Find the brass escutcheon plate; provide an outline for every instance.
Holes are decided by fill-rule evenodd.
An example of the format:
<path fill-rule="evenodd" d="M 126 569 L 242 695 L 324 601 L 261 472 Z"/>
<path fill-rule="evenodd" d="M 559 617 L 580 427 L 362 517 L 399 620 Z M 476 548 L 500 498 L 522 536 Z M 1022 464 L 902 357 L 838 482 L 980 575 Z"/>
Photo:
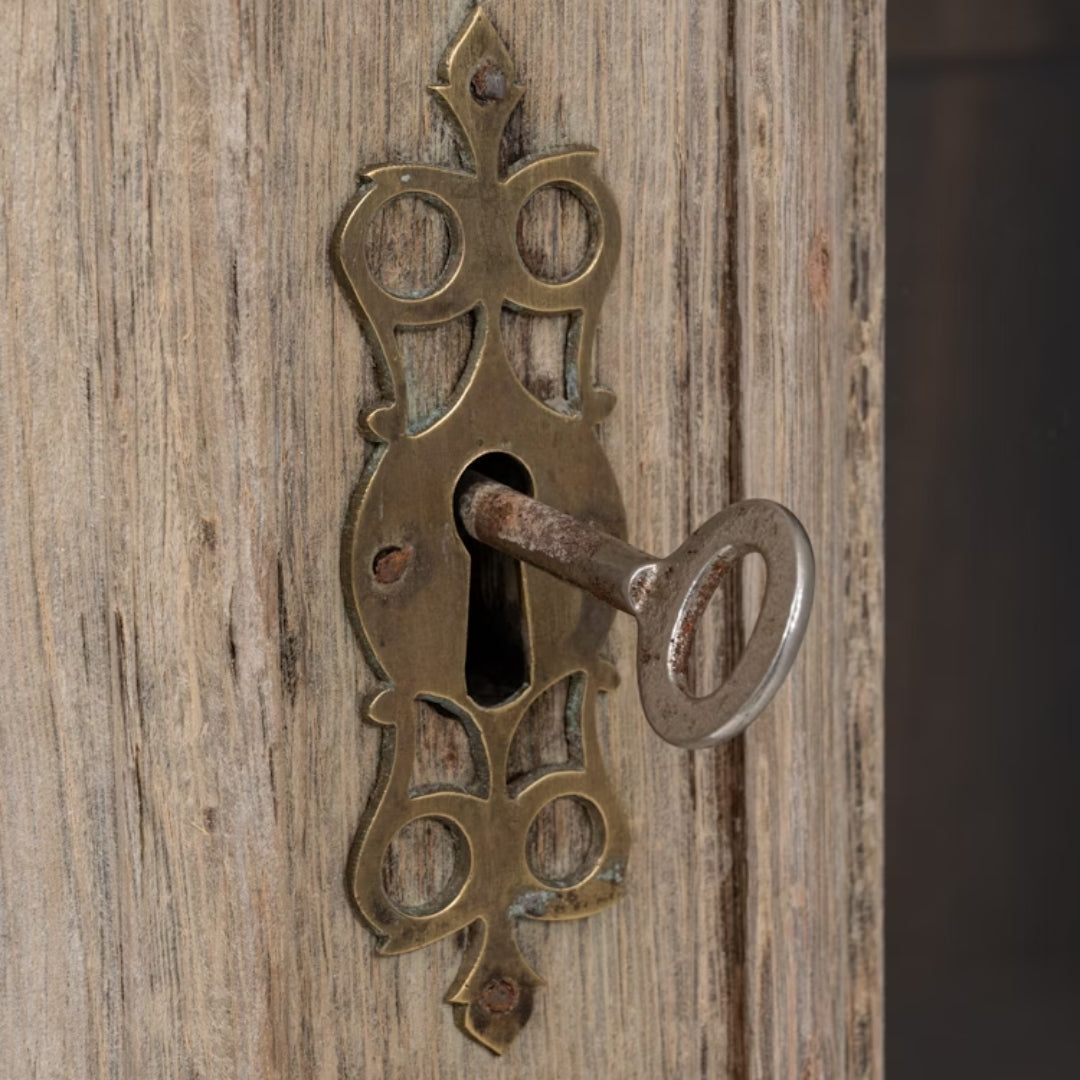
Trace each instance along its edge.
<path fill-rule="evenodd" d="M 349 615 L 381 687 L 368 705 L 367 716 L 384 730 L 379 780 L 356 836 L 348 873 L 351 895 L 385 955 L 416 949 L 468 927 L 469 941 L 458 976 L 447 996 L 462 1029 L 497 1053 L 505 1050 L 529 1019 L 540 978 L 518 950 L 514 927 L 520 919 L 557 920 L 585 917 L 612 903 L 622 892 L 629 845 L 627 825 L 602 764 L 596 729 L 598 695 L 615 686 L 615 670 L 600 656 L 613 611 L 577 588 L 529 566 L 517 567 L 523 663 L 520 684 L 498 694 L 481 693 L 466 676 L 473 563 L 455 520 L 454 489 L 471 463 L 495 460 L 512 463 L 529 494 L 618 536 L 625 536 L 624 507 L 595 430 L 614 405 L 612 393 L 594 385 L 593 353 L 598 316 L 620 252 L 619 218 L 612 194 L 594 171 L 595 150 L 575 148 L 531 157 L 500 168 L 500 147 L 506 123 L 523 96 L 510 56 L 483 10 L 475 8 L 449 47 L 433 90 L 459 127 L 466 169 L 407 163 L 365 168 L 360 192 L 342 217 L 332 248 L 336 269 L 387 377 L 392 399 L 365 417 L 377 449 L 350 502 L 342 548 L 342 578 Z M 451 248 L 442 274 L 423 295 L 390 290 L 369 264 L 367 237 L 378 212 L 403 195 L 421 198 L 444 215 Z M 535 193 L 548 186 L 570 191 L 587 209 L 591 241 L 581 266 L 567 279 L 548 280 L 530 271 L 518 251 L 517 230 L 522 208 Z M 464 372 L 445 406 L 434 416 L 410 420 L 410 373 L 395 332 L 402 328 L 435 326 L 470 315 L 474 339 Z M 564 383 L 557 407 L 526 390 L 510 363 L 501 329 L 503 310 L 569 317 Z M 437 895 L 411 906 L 388 892 L 382 866 L 395 837 L 412 822 L 437 823 L 453 837 L 456 867 Z M 587 817 L 593 841 L 577 870 L 554 880 L 541 876 L 529 858 L 529 831 L 546 806 L 569 798 Z M 455 726 L 468 750 L 468 779 L 440 784 L 413 783 L 421 715 Z M 510 769 L 516 740 L 540 701 L 561 686 L 566 754 L 518 776 Z"/>

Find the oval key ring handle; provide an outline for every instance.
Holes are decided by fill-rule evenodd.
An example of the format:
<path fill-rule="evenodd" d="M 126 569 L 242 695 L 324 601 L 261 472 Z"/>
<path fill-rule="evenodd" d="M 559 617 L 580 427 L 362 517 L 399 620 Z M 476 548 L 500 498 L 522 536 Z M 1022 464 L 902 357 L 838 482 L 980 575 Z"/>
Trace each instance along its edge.
<path fill-rule="evenodd" d="M 731 505 L 702 524 L 671 556 L 639 571 L 640 581 L 634 600 L 638 625 L 638 683 L 643 709 L 652 728 L 665 740 L 684 749 L 709 747 L 741 733 L 767 705 L 792 667 L 806 629 L 814 593 L 814 557 L 809 539 L 799 520 L 783 506 L 769 500 L 751 499 Z M 695 630 L 709 601 L 726 574 L 732 571 L 740 558 L 753 551 L 762 555 L 768 571 L 763 601 L 752 635 L 733 671 L 717 689 L 701 698 L 690 695 L 687 674 Z"/>

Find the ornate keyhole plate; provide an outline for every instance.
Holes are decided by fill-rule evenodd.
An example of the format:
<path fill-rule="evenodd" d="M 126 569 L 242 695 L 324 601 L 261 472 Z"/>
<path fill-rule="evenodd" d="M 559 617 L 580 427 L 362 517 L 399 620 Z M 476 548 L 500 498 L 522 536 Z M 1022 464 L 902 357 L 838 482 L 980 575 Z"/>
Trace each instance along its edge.
<path fill-rule="evenodd" d="M 466 468 L 496 455 L 513 464 L 530 494 L 621 537 L 626 534 L 622 503 L 595 427 L 611 411 L 613 395 L 593 383 L 593 349 L 600 308 L 620 251 L 619 217 L 612 195 L 593 169 L 597 151 L 577 148 L 537 156 L 500 168 L 500 146 L 506 123 L 523 95 L 509 54 L 482 9 L 474 9 L 443 59 L 436 93 L 458 124 L 468 169 L 412 164 L 366 168 L 362 189 L 341 220 L 333 248 L 336 267 L 388 379 L 393 399 L 366 417 L 368 432 L 380 446 L 352 498 L 342 546 L 342 577 L 350 617 L 381 686 L 367 713 L 384 731 L 380 778 L 355 840 L 349 871 L 351 894 L 385 954 L 401 953 L 469 927 L 470 943 L 448 998 L 464 1031 L 501 1053 L 526 1024 L 540 980 L 517 948 L 514 925 L 521 919 L 557 920 L 584 917 L 614 902 L 623 887 L 629 841 L 627 827 L 603 767 L 596 731 L 597 695 L 615 686 L 615 670 L 599 656 L 612 619 L 611 609 L 578 589 L 529 566 L 517 567 L 521 684 L 484 694 L 468 676 L 469 604 L 478 602 L 470 553 L 455 520 L 454 490 Z M 423 293 L 385 286 L 369 263 L 368 234 L 377 213 L 403 194 L 421 198 L 444 217 L 450 252 L 435 279 Z M 577 269 L 561 280 L 531 271 L 518 251 L 518 221 L 532 195 L 550 187 L 571 192 L 586 208 L 591 241 Z M 402 328 L 435 326 L 470 314 L 474 333 L 466 367 L 444 408 L 417 424 L 408 405 L 412 378 L 397 335 Z M 565 369 L 558 407 L 541 401 L 525 388 L 509 361 L 501 324 L 506 310 L 568 317 Z M 417 821 L 447 831 L 455 854 L 454 870 L 433 896 L 412 904 L 389 890 L 383 868 L 396 835 Z M 536 867 L 536 823 L 556 804 L 576 806 L 591 838 L 577 864 L 552 875 Z M 414 783 L 421 717 L 432 711 L 459 731 L 467 779 Z M 514 763 L 529 716 L 561 686 L 564 751 L 521 775 Z"/>

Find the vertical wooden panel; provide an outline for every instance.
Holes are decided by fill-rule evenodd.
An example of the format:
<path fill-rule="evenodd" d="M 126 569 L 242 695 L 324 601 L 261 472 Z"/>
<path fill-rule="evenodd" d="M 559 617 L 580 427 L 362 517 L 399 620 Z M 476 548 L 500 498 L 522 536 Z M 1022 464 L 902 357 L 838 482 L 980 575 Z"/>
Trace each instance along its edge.
<path fill-rule="evenodd" d="M 0 722 L 0 1070 L 9 1075 L 220 1076 L 880 1076 L 880 569 L 881 5 L 759 3 L 490 3 L 489 10 L 518 60 L 528 94 L 510 133 L 515 152 L 591 141 L 623 210 L 625 253 L 600 325 L 599 372 L 621 401 L 604 430 L 638 545 L 666 552 L 704 515 L 740 494 L 781 497 L 806 519 L 819 553 L 821 590 L 806 649 L 791 683 L 745 744 L 694 757 L 657 743 L 639 714 L 631 677 L 606 705 L 604 744 L 635 831 L 627 900 L 583 923 L 527 927 L 524 946 L 548 982 L 527 1031 L 501 1063 L 459 1035 L 441 998 L 457 966 L 455 940 L 397 959 L 377 959 L 343 888 L 345 854 L 374 778 L 378 735 L 358 719 L 369 677 L 347 623 L 338 582 L 338 543 L 347 497 L 369 451 L 355 429 L 357 409 L 378 400 L 372 358 L 328 267 L 327 241 L 364 162 L 454 159 L 452 133 L 423 87 L 468 7 L 464 0 L 322 1 L 298 7 L 212 0 L 13 5 L 0 46 L 0 557 L 2 718 Z M 631 629 L 621 620 L 611 648 L 629 677 Z M 741 630 L 737 616 L 715 630 L 731 652 Z"/>
<path fill-rule="evenodd" d="M 791 505 L 808 527 L 819 561 L 816 605 L 801 661 L 767 717 L 747 734 L 746 767 L 748 860 L 751 868 L 747 916 L 749 1075 L 815 1077 L 882 1075 L 883 1067 L 881 936 L 882 646 L 881 480 L 883 251 L 882 13 L 866 5 L 812 5 L 796 9 L 779 2 L 743 6 L 740 157 L 746 182 L 740 204 L 741 269 L 745 273 L 743 385 L 744 465 L 748 494 L 771 496 Z"/>

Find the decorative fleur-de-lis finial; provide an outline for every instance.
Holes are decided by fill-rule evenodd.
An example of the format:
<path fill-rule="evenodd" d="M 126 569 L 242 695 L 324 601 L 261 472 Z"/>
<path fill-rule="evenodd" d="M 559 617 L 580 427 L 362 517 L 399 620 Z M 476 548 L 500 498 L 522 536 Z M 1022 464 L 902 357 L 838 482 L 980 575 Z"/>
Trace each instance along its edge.
<path fill-rule="evenodd" d="M 442 99 L 458 123 L 467 141 L 477 173 L 485 178 L 497 175 L 499 144 L 505 125 L 524 94 L 524 88 L 515 83 L 515 64 L 484 10 L 477 6 L 447 50 L 439 69 L 440 82 L 428 88 Z"/>

